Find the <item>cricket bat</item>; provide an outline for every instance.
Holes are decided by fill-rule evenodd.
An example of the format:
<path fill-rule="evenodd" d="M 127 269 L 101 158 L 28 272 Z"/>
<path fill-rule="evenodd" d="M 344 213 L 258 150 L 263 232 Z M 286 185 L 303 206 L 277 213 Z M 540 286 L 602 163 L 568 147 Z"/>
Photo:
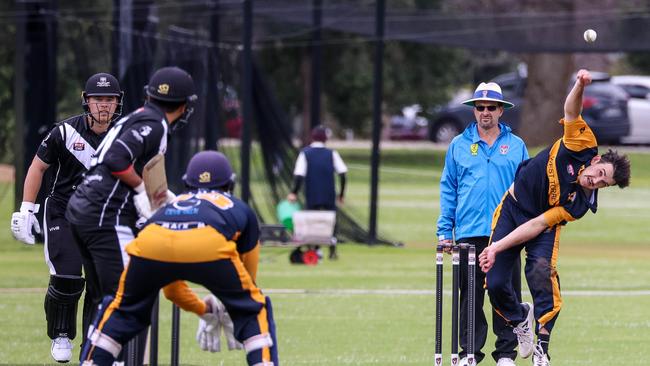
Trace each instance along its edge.
<path fill-rule="evenodd" d="M 167 200 L 167 192 L 168 188 L 165 169 L 165 159 L 163 154 L 157 154 L 149 160 L 143 169 L 142 177 L 152 210 L 156 210 L 165 204 Z"/>

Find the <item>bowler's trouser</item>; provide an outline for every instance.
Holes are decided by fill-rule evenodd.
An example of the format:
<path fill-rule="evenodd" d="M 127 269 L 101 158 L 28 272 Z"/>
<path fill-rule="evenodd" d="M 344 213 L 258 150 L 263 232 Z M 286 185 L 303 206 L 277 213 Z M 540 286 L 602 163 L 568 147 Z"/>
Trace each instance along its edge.
<path fill-rule="evenodd" d="M 557 271 L 557 260 L 559 249 L 559 243 L 560 225 L 549 228 L 536 237 L 525 243 L 510 248 L 497 254 L 494 265 L 488 272 L 486 278 L 487 288 L 491 303 L 495 309 L 511 326 L 515 326 L 524 321 L 527 314 L 518 297 L 511 281 L 512 268 L 522 249 L 526 248 L 525 271 L 526 279 L 533 299 L 535 320 L 537 324 L 536 331 L 543 327 L 551 331 L 562 306 L 559 277 Z M 494 213 L 492 241 L 496 241 L 502 239 L 519 226 L 532 219 L 519 208 L 515 200 L 510 194 L 506 194 Z"/>

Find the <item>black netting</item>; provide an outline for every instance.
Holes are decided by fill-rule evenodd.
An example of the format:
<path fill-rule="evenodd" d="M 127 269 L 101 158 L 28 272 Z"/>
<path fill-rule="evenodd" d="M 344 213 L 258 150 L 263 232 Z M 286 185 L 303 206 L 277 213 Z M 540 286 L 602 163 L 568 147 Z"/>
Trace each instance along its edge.
<path fill-rule="evenodd" d="M 94 72 L 109 71 L 118 77 L 126 93 L 125 112 L 129 112 L 143 103 L 143 87 L 154 69 L 173 64 L 185 68 L 194 76 L 200 98 L 192 124 L 172 137 L 167 160 L 171 186 L 178 190 L 185 165 L 194 152 L 217 145 L 230 156 L 236 167 L 240 167 L 238 138 L 241 131 L 240 97 L 243 17 L 241 0 L 102 0 L 89 4 L 85 1 L 56 2 L 45 0 L 25 3 L 16 10 L 0 13 L 1 21 L 14 21 L 17 29 L 27 19 L 53 26 L 49 36 L 56 34 L 56 57 L 43 58 L 55 62 L 57 73 L 50 71 L 37 78 L 47 68 L 33 67 L 26 76 L 25 86 L 41 86 L 47 75 L 57 75 L 55 88 L 49 88 L 48 95 L 57 90 L 59 118 L 79 112 L 78 94 L 87 77 Z M 646 7 L 616 5 L 591 8 L 587 11 L 549 10 L 544 12 L 522 11 L 518 8 L 507 11 L 485 8 L 480 11 L 456 11 L 444 1 L 432 1 L 430 8 L 398 8 L 397 4 L 426 2 L 387 2 L 385 21 L 385 39 L 484 50 L 502 50 L 516 52 L 607 52 L 644 51 L 650 49 L 650 9 Z M 296 133 L 276 97 L 277 93 L 265 77 L 267 71 L 260 63 L 253 72 L 253 150 L 251 165 L 251 202 L 265 222 L 275 222 L 274 207 L 288 191 L 297 150 L 289 139 Z M 253 60 L 265 49 L 308 49 L 314 29 L 312 1 L 273 0 L 253 1 Z M 344 45 L 374 41 L 376 1 L 322 0 L 322 45 Z M 365 242 L 368 234 L 346 207 L 339 215 L 339 231 L 346 240 Z M 598 31 L 598 41 L 589 45 L 582 40 L 582 33 L 587 27 Z M 48 115 L 41 118 L 40 124 L 56 120 Z M 29 134 L 44 133 L 30 129 Z"/>

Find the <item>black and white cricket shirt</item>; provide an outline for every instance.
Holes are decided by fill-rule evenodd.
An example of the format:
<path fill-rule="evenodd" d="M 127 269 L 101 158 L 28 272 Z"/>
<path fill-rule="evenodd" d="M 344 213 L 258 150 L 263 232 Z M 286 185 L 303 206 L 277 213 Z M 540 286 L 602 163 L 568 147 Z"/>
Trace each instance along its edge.
<path fill-rule="evenodd" d="M 48 197 L 65 207 L 70 197 L 77 187 L 82 175 L 91 166 L 91 159 L 102 139 L 105 133 L 99 135 L 90 129 L 84 115 L 77 115 L 57 123 L 43 140 L 37 151 L 37 157 L 53 169 L 53 179 L 50 191 L 48 193 Z"/>
<path fill-rule="evenodd" d="M 140 176 L 144 166 L 154 155 L 165 152 L 167 148 L 168 130 L 168 123 L 162 110 L 153 104 L 147 103 L 142 107 L 116 122 L 106 135 L 91 162 L 91 167 L 68 203 L 66 217 L 72 224 L 96 226 L 125 226 L 134 227 L 137 217 L 137 213 L 132 199 L 134 192 L 132 188 L 115 177 L 114 173 L 124 172 L 132 166 Z"/>

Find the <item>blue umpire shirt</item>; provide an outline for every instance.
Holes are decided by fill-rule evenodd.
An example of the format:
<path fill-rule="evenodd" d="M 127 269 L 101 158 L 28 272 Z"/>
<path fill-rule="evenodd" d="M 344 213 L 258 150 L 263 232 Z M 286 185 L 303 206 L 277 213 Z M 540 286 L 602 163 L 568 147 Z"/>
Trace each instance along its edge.
<path fill-rule="evenodd" d="M 518 165 L 530 157 L 522 139 L 512 133 L 511 128 L 501 123 L 499 125 L 501 132 L 491 147 L 481 140 L 478 131 L 477 122 L 472 122 L 463 133 L 455 137 L 450 144 L 446 155 L 444 168 L 440 182 L 440 205 L 441 211 L 437 225 L 438 240 L 465 238 L 490 235 L 492 215 L 503 196 L 513 181 Z"/>

